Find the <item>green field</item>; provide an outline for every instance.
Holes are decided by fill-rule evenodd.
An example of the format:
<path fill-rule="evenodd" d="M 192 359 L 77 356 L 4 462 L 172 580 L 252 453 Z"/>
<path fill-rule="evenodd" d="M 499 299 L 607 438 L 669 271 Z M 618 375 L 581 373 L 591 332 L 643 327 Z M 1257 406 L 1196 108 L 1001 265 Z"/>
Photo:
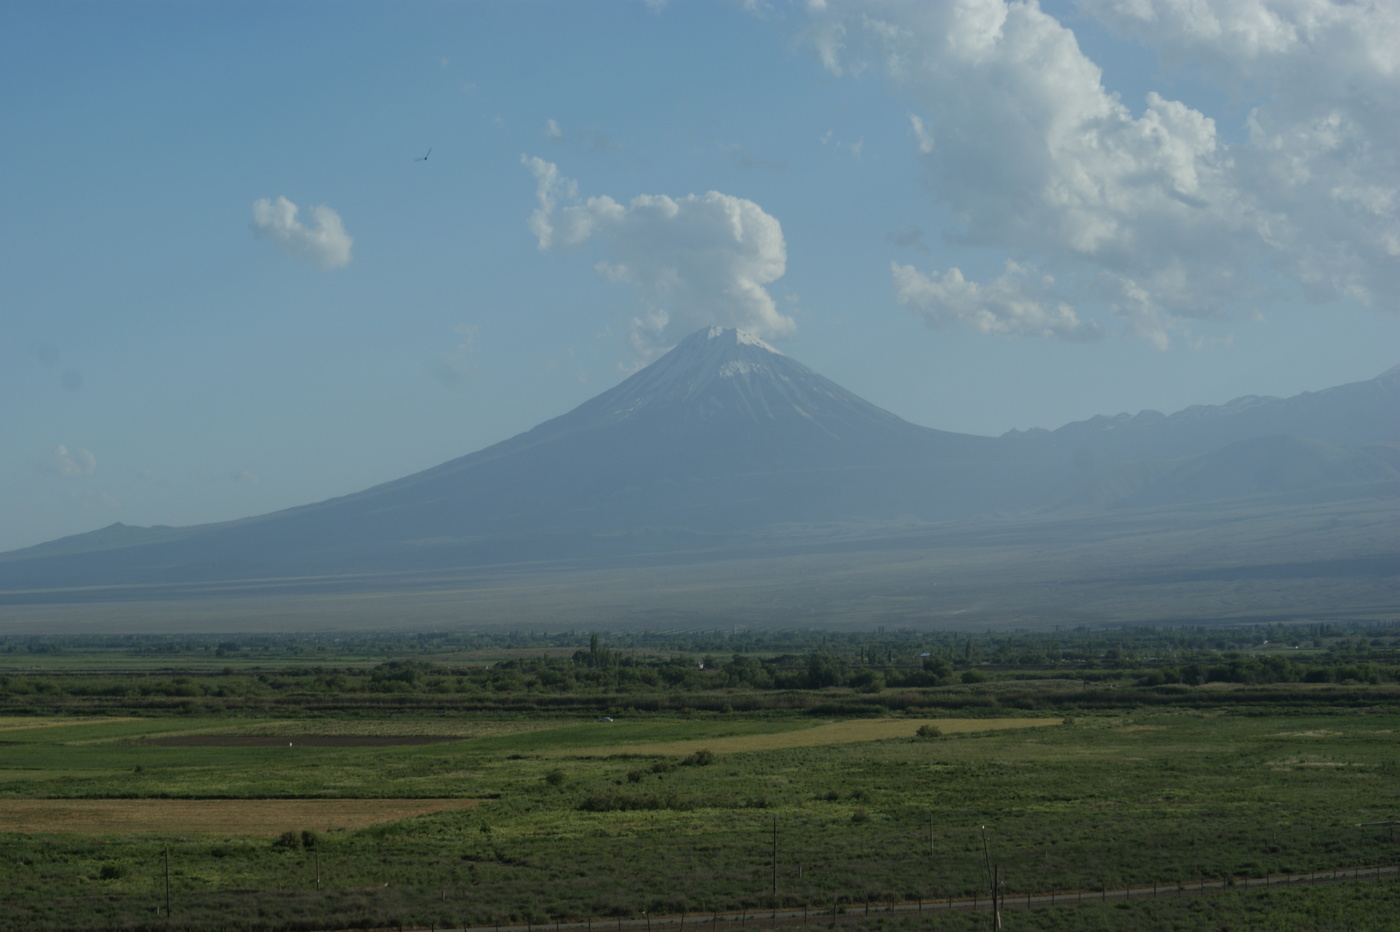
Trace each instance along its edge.
<path fill-rule="evenodd" d="M 985 928 L 986 916 L 864 913 L 865 905 L 986 896 L 991 862 L 1010 897 L 1157 884 L 1173 898 L 1016 911 L 1007 928 L 1318 928 L 1318 916 L 1344 917 L 1350 929 L 1389 928 L 1400 879 L 1264 890 L 1244 886 L 1263 877 L 1400 864 L 1400 844 L 1386 826 L 1400 808 L 1400 697 L 1388 659 L 1395 640 L 1313 628 L 1313 667 L 1250 666 L 1249 653 L 1193 648 L 1195 661 L 1219 676 L 1281 668 L 1293 682 L 1141 686 L 1182 665 L 1147 632 L 1103 642 L 1091 652 L 1063 634 L 1054 649 L 1079 679 L 1066 686 L 1043 669 L 1028 678 L 1015 660 L 1039 642 L 951 642 L 963 659 L 925 658 L 934 686 L 878 688 L 902 675 L 893 636 L 822 643 L 803 663 L 756 651 L 700 666 L 681 645 L 570 651 L 527 645 L 486 668 L 439 644 L 400 645 L 403 653 L 368 672 L 358 650 L 315 667 L 284 665 L 291 643 L 228 672 L 205 672 L 198 643 L 119 673 L 90 644 L 61 679 L 62 664 L 11 664 L 0 683 L 0 929 L 302 929 L 485 926 L 790 909 L 832 912 L 868 928 Z M 210 692 L 244 680 L 266 688 L 211 712 Z M 830 661 L 836 685 L 804 689 L 784 686 L 783 676 L 825 676 Z M 463 665 L 405 664 L 413 652 Z M 1225 892 L 1199 892 L 1202 880 L 1233 883 Z M 1374 682 L 1336 680 L 1352 668 Z M 165 918 L 167 852 L 171 918 Z"/>

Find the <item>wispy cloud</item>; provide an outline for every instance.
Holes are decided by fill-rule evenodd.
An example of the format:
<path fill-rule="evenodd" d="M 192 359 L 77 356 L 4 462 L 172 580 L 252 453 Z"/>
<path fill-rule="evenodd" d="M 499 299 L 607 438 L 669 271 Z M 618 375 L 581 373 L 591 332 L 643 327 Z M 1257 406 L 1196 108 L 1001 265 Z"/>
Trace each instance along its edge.
<path fill-rule="evenodd" d="M 547 119 L 543 136 L 549 140 L 592 152 L 613 152 L 618 148 L 610 136 L 597 127 L 590 127 L 580 130 L 566 131 L 555 119 Z"/>
<path fill-rule="evenodd" d="M 308 211 L 313 225 L 309 227 L 298 221 L 299 207 L 284 197 L 279 196 L 276 200 L 260 199 L 253 203 L 253 231 L 257 236 L 271 241 L 287 254 L 329 271 L 350 264 L 353 239 L 346 231 L 338 213 L 327 206 L 312 206 Z"/>
<path fill-rule="evenodd" d="M 62 477 L 74 477 L 92 474 L 96 467 L 96 459 L 88 449 L 76 448 L 70 451 L 66 445 L 60 444 L 41 465 L 42 471 Z"/>
<path fill-rule="evenodd" d="M 476 340 L 479 330 L 476 324 L 459 324 L 452 330 L 458 341 L 453 351 L 439 354 L 432 362 L 431 371 L 434 378 L 447 389 L 454 391 L 465 391 L 474 370 Z"/>

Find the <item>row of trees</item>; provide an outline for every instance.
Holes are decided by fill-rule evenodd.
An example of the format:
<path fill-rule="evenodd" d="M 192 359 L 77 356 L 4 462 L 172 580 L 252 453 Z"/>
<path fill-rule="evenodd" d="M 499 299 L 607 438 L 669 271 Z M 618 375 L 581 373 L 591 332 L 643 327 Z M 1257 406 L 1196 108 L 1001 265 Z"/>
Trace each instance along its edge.
<path fill-rule="evenodd" d="M 1400 683 L 1400 664 L 1362 662 L 1334 663 L 1325 658 L 1296 660 L 1277 654 L 1245 655 L 1232 652 L 1186 663 L 1127 663 L 1115 668 L 1078 669 L 1069 665 L 1026 672 L 1016 667 L 979 666 L 929 655 L 916 664 L 861 661 L 823 651 L 767 657 L 733 654 L 725 662 L 677 655 L 666 657 L 622 653 L 599 647 L 567 658 L 539 657 L 507 660 L 489 666 L 459 667 L 418 660 L 393 660 L 367 668 L 316 666 L 255 673 L 225 671 L 174 676 L 9 674 L 0 677 L 0 700 L 70 697 L 113 700 L 182 699 L 277 702 L 291 699 L 365 697 L 459 696 L 483 698 L 529 695 L 751 691 L 806 691 L 840 688 L 862 693 L 955 686 L 1010 679 L 1058 679 L 1091 684 L 1120 683 L 1144 688 L 1217 683 L 1253 684 L 1308 683 Z"/>

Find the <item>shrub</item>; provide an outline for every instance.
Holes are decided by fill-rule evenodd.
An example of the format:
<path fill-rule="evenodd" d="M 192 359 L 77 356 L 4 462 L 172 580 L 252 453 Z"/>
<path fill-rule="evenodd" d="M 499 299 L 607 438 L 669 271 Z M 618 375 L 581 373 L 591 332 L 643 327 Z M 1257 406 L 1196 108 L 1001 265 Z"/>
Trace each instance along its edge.
<path fill-rule="evenodd" d="M 691 754 L 682 761 L 682 765 L 691 766 L 707 766 L 713 763 L 715 756 L 712 751 L 706 749 L 702 749 Z"/>
<path fill-rule="evenodd" d="M 300 833 L 294 831 L 288 830 L 279 835 L 272 843 L 272 847 L 281 850 L 293 850 L 302 847 L 302 837 Z"/>
<path fill-rule="evenodd" d="M 938 727 L 930 724 L 924 724 L 919 727 L 916 732 L 917 737 L 923 739 L 931 739 L 941 737 L 942 733 Z"/>
<path fill-rule="evenodd" d="M 854 823 L 864 823 L 870 821 L 870 815 L 867 809 L 863 807 L 859 807 L 852 812 L 851 821 Z"/>
<path fill-rule="evenodd" d="M 565 775 L 562 770 L 557 768 L 549 771 L 544 775 L 544 780 L 549 786 L 556 787 L 561 786 L 565 781 Z"/>

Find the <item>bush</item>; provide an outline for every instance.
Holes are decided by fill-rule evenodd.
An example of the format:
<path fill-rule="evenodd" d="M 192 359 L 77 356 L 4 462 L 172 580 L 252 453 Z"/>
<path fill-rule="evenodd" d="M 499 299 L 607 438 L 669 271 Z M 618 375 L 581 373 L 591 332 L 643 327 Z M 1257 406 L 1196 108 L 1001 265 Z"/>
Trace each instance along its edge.
<path fill-rule="evenodd" d="M 693 801 L 683 799 L 673 792 L 647 794 L 627 793 L 619 791 L 604 791 L 587 797 L 579 803 L 578 808 L 583 811 L 602 812 L 627 811 L 668 810 L 680 811 L 695 808 Z"/>
<path fill-rule="evenodd" d="M 714 762 L 715 756 L 711 750 L 703 749 L 695 752 L 684 759 L 681 763 L 686 766 L 707 766 Z"/>
<path fill-rule="evenodd" d="M 302 835 L 294 831 L 288 830 L 279 835 L 272 843 L 273 848 L 281 850 L 292 850 L 299 849 L 302 845 Z"/>
<path fill-rule="evenodd" d="M 561 786 L 565 781 L 565 775 L 562 770 L 557 768 L 548 771 L 544 777 L 544 781 L 550 786 L 555 787 Z"/>
<path fill-rule="evenodd" d="M 871 817 L 867 809 L 863 807 L 859 807 L 852 812 L 851 821 L 854 823 L 864 823 L 870 821 Z"/>
<path fill-rule="evenodd" d="M 919 727 L 916 732 L 916 736 L 921 739 L 932 739 L 942 737 L 942 732 L 938 727 L 930 724 L 924 724 Z"/>

